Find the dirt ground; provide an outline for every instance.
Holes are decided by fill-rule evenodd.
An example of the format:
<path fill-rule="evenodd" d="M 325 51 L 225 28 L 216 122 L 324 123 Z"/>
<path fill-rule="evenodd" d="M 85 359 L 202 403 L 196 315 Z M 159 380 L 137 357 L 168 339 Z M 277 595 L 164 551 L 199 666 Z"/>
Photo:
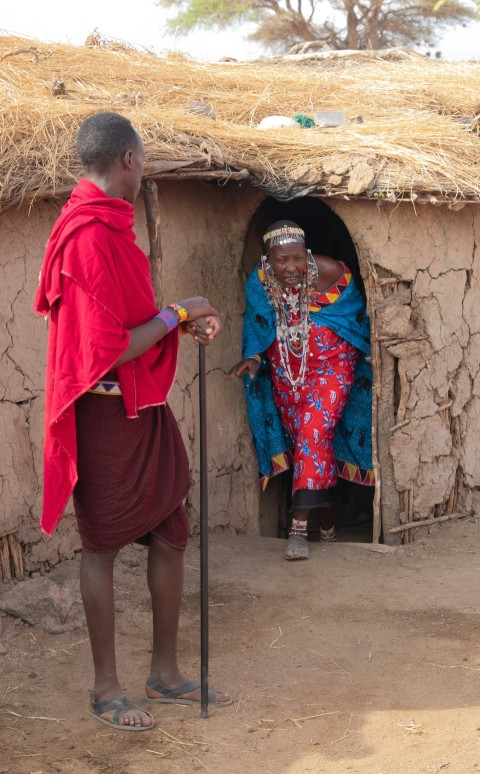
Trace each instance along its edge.
<path fill-rule="evenodd" d="M 480 595 L 480 525 L 471 520 L 448 524 L 392 553 L 377 553 L 358 546 L 312 544 L 309 562 L 287 563 L 282 558 L 285 542 L 278 539 L 212 536 L 210 544 L 210 650 L 211 684 L 230 691 L 237 699 L 232 707 L 211 710 L 209 719 L 201 719 L 197 708 L 153 704 L 156 726 L 152 732 L 133 734 L 114 732 L 88 717 L 87 698 L 92 676 L 86 629 L 52 636 L 5 615 L 0 662 L 0 773 L 5 774 L 50 774 L 63 771 L 78 774 L 142 774 L 199 771 L 227 773 L 347 774 L 467 774 L 480 771 Z M 122 553 L 116 573 L 118 658 L 125 688 L 132 699 L 140 701 L 149 660 L 150 624 L 144 550 L 133 546 Z M 187 574 L 181 628 L 181 663 L 188 676 L 199 675 L 198 541 L 192 539 L 186 556 Z M 76 577 L 79 558 L 60 567 L 64 577 Z"/>

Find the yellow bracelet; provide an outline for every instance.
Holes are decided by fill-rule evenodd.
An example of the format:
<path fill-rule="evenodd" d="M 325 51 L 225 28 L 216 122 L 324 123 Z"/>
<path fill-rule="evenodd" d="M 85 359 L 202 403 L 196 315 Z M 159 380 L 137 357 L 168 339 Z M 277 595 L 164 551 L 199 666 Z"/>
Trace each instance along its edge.
<path fill-rule="evenodd" d="M 188 318 L 188 314 L 187 310 L 183 307 L 174 303 L 170 304 L 169 304 L 167 308 L 169 308 L 175 311 L 179 316 L 179 324 L 186 322 Z"/>

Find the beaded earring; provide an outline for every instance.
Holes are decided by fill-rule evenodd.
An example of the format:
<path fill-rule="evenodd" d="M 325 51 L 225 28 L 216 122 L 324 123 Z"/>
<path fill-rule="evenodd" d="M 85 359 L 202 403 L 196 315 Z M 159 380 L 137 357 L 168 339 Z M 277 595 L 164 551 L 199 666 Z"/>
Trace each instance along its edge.
<path fill-rule="evenodd" d="M 310 249 L 307 249 L 307 285 L 309 289 L 314 289 L 317 287 L 318 277 L 318 267 Z"/>
<path fill-rule="evenodd" d="M 271 264 L 266 255 L 261 255 L 261 266 L 264 273 L 265 279 L 270 286 L 273 287 L 277 281 L 276 278 L 275 273 Z"/>

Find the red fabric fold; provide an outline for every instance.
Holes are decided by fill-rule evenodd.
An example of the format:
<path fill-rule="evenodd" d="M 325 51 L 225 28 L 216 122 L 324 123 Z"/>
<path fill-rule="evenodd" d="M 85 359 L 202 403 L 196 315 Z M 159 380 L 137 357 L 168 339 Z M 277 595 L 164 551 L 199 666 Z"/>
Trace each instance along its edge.
<path fill-rule="evenodd" d="M 53 228 L 47 247 L 33 310 L 50 317 L 46 372 L 44 456 L 44 493 L 41 526 L 50 535 L 60 519 L 77 481 L 77 451 L 74 402 L 111 369 L 128 346 L 130 338 L 129 329 L 145 323 L 159 311 L 155 304 L 148 259 L 135 242 L 133 205 L 125 201 L 109 197 L 89 180 L 81 179 Z M 178 330 L 174 330 L 140 357 L 117 368 L 126 413 L 129 418 L 137 417 L 140 409 L 165 403 L 175 378 L 178 348 Z"/>

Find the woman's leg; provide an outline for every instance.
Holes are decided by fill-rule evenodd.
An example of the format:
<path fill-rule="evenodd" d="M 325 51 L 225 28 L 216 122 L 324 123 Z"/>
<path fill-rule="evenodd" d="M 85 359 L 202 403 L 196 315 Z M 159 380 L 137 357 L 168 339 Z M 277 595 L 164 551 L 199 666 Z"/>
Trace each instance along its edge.
<path fill-rule="evenodd" d="M 324 507 L 313 508 L 308 511 L 308 542 L 319 542 L 322 540 L 330 540 L 335 539 L 335 512 L 333 507 L 328 506 Z"/>
<path fill-rule="evenodd" d="M 288 538 L 287 547 L 285 553 L 285 559 L 290 560 L 309 559 L 309 550 L 307 542 L 308 510 L 295 508 L 293 512 L 292 522 Z"/>
<path fill-rule="evenodd" d="M 80 569 L 80 587 L 88 628 L 94 666 L 95 678 L 93 693 L 96 703 L 122 698 L 124 694 L 117 676 L 115 650 L 115 622 L 113 580 L 113 567 L 118 551 L 98 554 L 83 550 Z M 121 717 L 121 724 L 133 726 L 152 726 L 152 721 L 148 714 L 137 708 L 126 710 Z M 103 719 L 110 720 L 114 714 L 114 710 L 102 713 Z"/>

